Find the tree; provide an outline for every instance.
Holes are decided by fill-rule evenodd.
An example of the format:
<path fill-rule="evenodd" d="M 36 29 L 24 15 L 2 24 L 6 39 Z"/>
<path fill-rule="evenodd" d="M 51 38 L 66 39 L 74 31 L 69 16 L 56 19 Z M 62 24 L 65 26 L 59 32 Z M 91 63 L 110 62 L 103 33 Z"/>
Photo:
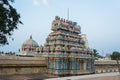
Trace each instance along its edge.
<path fill-rule="evenodd" d="M 94 57 L 101 58 L 103 58 L 103 56 L 102 56 L 98 53 L 96 49 L 93 49 L 94 55 Z"/>
<path fill-rule="evenodd" d="M 120 53 L 116 51 L 114 51 L 111 56 L 112 61 L 113 60 L 116 60 L 118 68 L 119 74 L 120 72 L 120 66 L 119 62 L 120 58 Z"/>
<path fill-rule="evenodd" d="M 22 22 L 20 20 L 20 16 L 17 12 L 15 8 L 13 8 L 11 4 L 9 4 L 14 2 L 14 0 L 0 0 L 0 46 L 3 45 L 9 44 L 8 43 L 8 37 L 12 37 L 10 36 L 12 35 L 14 30 L 18 28 L 17 26 L 18 24 L 22 24 Z"/>
<path fill-rule="evenodd" d="M 120 60 L 120 53 L 116 51 L 114 51 L 111 56 L 111 59 L 114 60 Z"/>

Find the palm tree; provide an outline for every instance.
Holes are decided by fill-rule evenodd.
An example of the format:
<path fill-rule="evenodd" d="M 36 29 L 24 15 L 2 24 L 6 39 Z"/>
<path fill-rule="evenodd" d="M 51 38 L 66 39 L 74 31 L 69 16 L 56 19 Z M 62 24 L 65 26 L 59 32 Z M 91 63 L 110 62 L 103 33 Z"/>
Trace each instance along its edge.
<path fill-rule="evenodd" d="M 94 57 L 99 58 L 103 58 L 103 56 L 102 56 L 98 53 L 96 49 L 93 49 L 94 55 Z"/>

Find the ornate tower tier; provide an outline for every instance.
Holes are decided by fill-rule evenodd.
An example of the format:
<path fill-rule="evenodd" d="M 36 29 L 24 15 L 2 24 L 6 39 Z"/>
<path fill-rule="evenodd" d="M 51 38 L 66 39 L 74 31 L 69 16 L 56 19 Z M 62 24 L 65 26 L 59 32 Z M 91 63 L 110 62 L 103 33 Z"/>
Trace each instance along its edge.
<path fill-rule="evenodd" d="M 44 54 L 42 54 L 45 58 L 46 56 L 47 66 L 47 72 L 52 74 L 61 75 L 79 74 L 92 73 L 94 72 L 94 60 L 93 51 L 89 48 L 87 39 L 85 34 L 81 34 L 81 27 L 76 23 L 78 22 L 69 21 L 61 18 L 57 16 L 56 16 L 52 23 L 52 27 L 51 30 L 54 31 L 50 33 L 46 39 L 46 41 L 44 49 Z"/>

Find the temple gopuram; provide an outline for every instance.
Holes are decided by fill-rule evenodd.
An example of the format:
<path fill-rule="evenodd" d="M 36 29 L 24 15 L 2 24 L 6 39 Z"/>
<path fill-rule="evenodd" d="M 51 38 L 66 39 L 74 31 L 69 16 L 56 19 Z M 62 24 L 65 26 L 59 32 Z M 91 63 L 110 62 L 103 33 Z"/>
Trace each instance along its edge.
<path fill-rule="evenodd" d="M 68 20 L 63 19 L 57 16 L 56 16 L 52 23 L 52 27 L 51 28 L 52 32 L 50 33 L 46 39 L 46 42 L 43 49 L 43 54 L 40 54 L 41 56 L 46 58 L 47 68 L 47 73 L 58 75 L 70 75 L 83 74 L 87 74 L 94 73 L 95 72 L 94 63 L 94 58 L 92 49 L 89 48 L 88 42 L 85 34 L 81 34 L 81 27 L 75 22 Z"/>

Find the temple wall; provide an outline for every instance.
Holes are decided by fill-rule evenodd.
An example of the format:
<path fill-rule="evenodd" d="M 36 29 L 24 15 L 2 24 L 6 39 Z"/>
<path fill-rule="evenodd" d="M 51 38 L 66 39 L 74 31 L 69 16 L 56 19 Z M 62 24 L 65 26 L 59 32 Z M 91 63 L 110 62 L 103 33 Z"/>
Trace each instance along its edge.
<path fill-rule="evenodd" d="M 96 63 L 95 68 L 95 73 L 101 73 L 114 72 L 118 72 L 118 67 L 115 66 L 117 65 L 111 65 L 113 66 L 109 65 L 97 65 Z"/>
<path fill-rule="evenodd" d="M 20 74 L 28 74 L 41 73 L 45 73 L 46 69 L 46 65 L 45 60 L 44 58 L 36 57 L 23 57 L 9 56 L 0 56 L 0 75 L 5 75 Z"/>
<path fill-rule="evenodd" d="M 111 60 L 107 61 L 108 60 L 104 60 L 102 61 L 95 61 L 95 73 L 101 73 L 114 72 L 118 72 L 118 66 L 115 60 Z M 120 63 L 120 61 L 118 62 Z M 120 66 L 120 64 L 118 65 Z"/>
<path fill-rule="evenodd" d="M 66 68 L 64 67 L 63 66 L 63 64 L 58 64 L 63 62 L 61 61 L 63 60 L 55 59 L 57 60 L 53 60 L 51 59 L 49 62 L 50 64 L 51 62 L 51 60 L 52 60 L 55 65 L 55 61 L 56 63 L 56 65 L 52 66 L 52 63 L 51 65 L 46 63 L 44 58 L 38 57 L 18 57 L 12 56 L 14 57 L 8 56 L 0 56 L 0 75 L 4 75 L 17 74 L 28 74 L 41 73 L 45 73 L 46 71 L 46 66 L 49 65 L 48 67 L 50 67 L 49 72 L 53 70 L 51 69 L 54 68 L 54 72 L 56 68 L 56 72 L 60 72 L 61 71 L 58 69 L 62 68 Z M 115 61 L 104 62 L 104 65 L 103 63 L 102 65 L 103 61 L 99 61 L 99 64 L 98 61 L 95 61 L 95 73 L 101 73 L 114 72 L 118 72 L 118 68 L 115 62 Z M 92 65 L 93 65 L 92 63 L 88 65 L 86 65 L 86 70 L 83 70 L 82 64 L 81 61 L 78 67 L 78 64 L 76 64 L 77 68 L 76 70 L 78 74 L 84 74 L 82 73 L 88 74 L 91 69 Z M 65 73 L 66 72 L 70 72 L 69 70 L 63 69 Z M 85 61 L 89 63 L 92 61 Z M 74 63 L 73 68 L 75 68 L 75 64 Z M 67 67 L 67 65 L 64 65 L 65 66 Z M 72 64 L 73 63 L 69 64 L 72 65 Z M 70 68 L 72 68 L 71 66 Z M 73 73 L 72 71 L 71 73 Z"/>
<path fill-rule="evenodd" d="M 28 67 L 14 67 L 8 68 L 10 67 L 6 68 L 0 68 L 0 75 L 7 75 L 20 74 L 35 74 L 38 73 L 36 74 L 41 73 L 45 73 L 46 68 L 44 67 L 46 66 L 40 66 L 36 67 L 30 66 Z"/>

